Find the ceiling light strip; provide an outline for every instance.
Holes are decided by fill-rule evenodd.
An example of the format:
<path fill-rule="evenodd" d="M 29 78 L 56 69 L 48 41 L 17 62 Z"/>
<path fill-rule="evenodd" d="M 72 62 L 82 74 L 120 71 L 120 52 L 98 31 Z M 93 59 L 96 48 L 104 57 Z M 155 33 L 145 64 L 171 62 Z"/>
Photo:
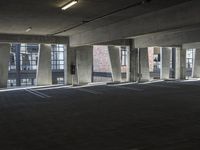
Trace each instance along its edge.
<path fill-rule="evenodd" d="M 65 10 L 69 8 L 79 2 L 77 1 L 79 0 L 75 0 L 71 1 L 63 6 L 62 9 L 63 10 Z"/>

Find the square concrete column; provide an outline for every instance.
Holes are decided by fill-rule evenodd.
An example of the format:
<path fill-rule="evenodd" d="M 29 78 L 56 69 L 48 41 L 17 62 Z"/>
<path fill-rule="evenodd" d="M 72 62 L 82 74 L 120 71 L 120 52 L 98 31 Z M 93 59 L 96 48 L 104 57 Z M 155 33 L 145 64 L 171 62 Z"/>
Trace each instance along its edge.
<path fill-rule="evenodd" d="M 38 60 L 37 72 L 36 77 L 36 84 L 39 85 L 51 85 L 52 83 L 52 77 L 51 60 L 51 45 L 49 44 L 40 44 Z"/>
<path fill-rule="evenodd" d="M 76 50 L 76 58 L 77 70 L 78 84 L 82 85 L 83 84 L 91 83 L 92 82 L 92 78 L 93 62 L 93 46 L 83 46 L 81 47 L 77 47 Z"/>
<path fill-rule="evenodd" d="M 109 55 L 111 67 L 112 75 L 113 82 L 121 82 L 122 77 L 121 76 L 121 64 L 120 55 L 120 51 L 118 47 L 114 46 L 108 46 Z"/>
<path fill-rule="evenodd" d="M 163 80 L 168 79 L 169 79 L 170 75 L 170 60 L 172 49 L 170 48 L 161 48 L 161 62 L 160 75 L 160 79 L 165 79 Z"/>
<path fill-rule="evenodd" d="M 173 64 L 174 68 L 173 66 L 174 72 L 174 78 L 177 79 L 181 79 L 181 48 L 174 48 L 172 49 L 173 53 L 174 57 L 173 55 L 174 61 L 173 59 Z"/>
<path fill-rule="evenodd" d="M 175 63 L 174 61 L 175 67 L 174 65 L 175 75 L 175 79 L 185 79 L 186 77 L 186 50 L 185 50 L 181 48 L 172 48 L 176 51 L 174 53 L 175 57 L 174 55 L 175 61 L 174 59 Z"/>
<path fill-rule="evenodd" d="M 150 79 L 149 63 L 148 50 L 148 48 L 140 48 L 139 51 L 139 81 L 145 82 L 143 81 L 149 81 Z"/>
<path fill-rule="evenodd" d="M 136 48 L 131 48 L 130 51 L 130 80 L 131 82 L 135 82 L 138 81 L 139 66 L 139 55 L 138 50 L 140 49 Z"/>
<path fill-rule="evenodd" d="M 195 78 L 200 78 L 200 49 L 196 49 L 195 52 L 193 66 L 192 77 Z"/>
<path fill-rule="evenodd" d="M 75 71 L 75 75 L 72 75 L 71 72 L 71 66 L 74 65 L 76 66 L 76 49 L 71 47 L 67 47 L 67 45 L 64 52 L 64 63 L 65 61 L 64 70 L 64 76 L 65 84 L 68 85 L 76 84 L 78 83 L 77 70 Z"/>
<path fill-rule="evenodd" d="M 10 51 L 11 45 L 7 43 L 0 43 L 0 88 L 5 88 L 7 87 L 8 73 L 8 67 L 9 63 Z"/>
<path fill-rule="evenodd" d="M 185 80 L 186 78 L 186 49 L 181 49 L 180 52 L 180 79 Z"/>

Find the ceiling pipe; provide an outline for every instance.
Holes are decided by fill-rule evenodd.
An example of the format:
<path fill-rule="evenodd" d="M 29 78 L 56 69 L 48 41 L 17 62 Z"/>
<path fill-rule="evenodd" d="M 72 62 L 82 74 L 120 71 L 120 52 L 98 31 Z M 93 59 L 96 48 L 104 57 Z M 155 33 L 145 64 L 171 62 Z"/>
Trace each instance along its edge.
<path fill-rule="evenodd" d="M 138 2 L 127 6 L 113 11 L 101 16 L 95 18 L 90 20 L 84 20 L 80 23 L 71 27 L 67 28 L 57 32 L 50 34 L 51 35 L 55 35 L 63 33 L 76 28 L 78 27 L 92 22 L 106 17 L 117 13 L 125 10 L 130 8 L 137 7 L 146 3 L 148 3 L 152 1 L 153 0 L 143 0 Z"/>

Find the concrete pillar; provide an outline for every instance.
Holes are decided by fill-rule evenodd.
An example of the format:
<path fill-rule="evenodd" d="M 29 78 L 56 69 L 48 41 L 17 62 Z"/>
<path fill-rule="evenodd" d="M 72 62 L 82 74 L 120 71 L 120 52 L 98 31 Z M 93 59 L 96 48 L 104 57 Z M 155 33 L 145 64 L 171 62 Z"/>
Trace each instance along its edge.
<path fill-rule="evenodd" d="M 175 76 L 176 72 L 175 74 L 176 70 L 176 48 L 172 48 L 172 78 L 174 78 L 175 80 L 176 76 L 175 78 L 176 74 Z"/>
<path fill-rule="evenodd" d="M 173 48 L 172 51 L 173 56 L 172 54 L 172 60 L 173 64 L 172 65 L 174 70 L 173 75 L 174 78 L 177 79 L 181 79 L 181 48 Z"/>
<path fill-rule="evenodd" d="M 127 71 L 126 74 L 127 72 L 126 81 L 129 82 L 130 82 L 130 47 L 128 47 L 127 54 Z"/>
<path fill-rule="evenodd" d="M 77 84 L 78 80 L 77 82 L 77 71 L 76 69 L 76 73 L 72 78 L 71 69 L 71 65 L 76 65 L 76 52 L 75 48 L 72 48 L 66 45 L 66 47 L 64 51 L 64 61 L 65 59 L 64 64 L 65 62 L 64 67 L 64 80 L 66 85 Z M 73 79 L 73 84 L 72 82 Z"/>
<path fill-rule="evenodd" d="M 148 52 L 149 66 L 149 71 L 152 72 L 154 71 L 154 49 L 156 48 L 152 47 L 150 47 L 148 48 Z"/>
<path fill-rule="evenodd" d="M 170 61 L 171 53 L 172 49 L 170 48 L 162 48 L 161 51 L 161 63 L 160 74 L 160 78 L 163 79 L 169 79 L 170 75 Z"/>
<path fill-rule="evenodd" d="M 193 66 L 192 77 L 195 78 L 200 78 L 200 49 L 196 49 L 195 52 Z"/>
<path fill-rule="evenodd" d="M 17 46 L 15 47 L 17 47 L 15 52 L 16 58 L 16 84 L 17 86 L 21 86 L 21 72 L 20 74 L 21 70 L 21 68 L 20 61 L 21 63 L 20 58 L 21 60 L 20 56 L 21 44 L 17 44 Z"/>
<path fill-rule="evenodd" d="M 138 73 L 139 61 L 139 57 L 138 48 L 135 48 L 134 41 L 132 41 L 132 43 L 130 45 L 130 80 L 131 82 L 135 82 L 138 81 L 138 75 L 139 71 Z"/>
<path fill-rule="evenodd" d="M 76 58 L 77 70 L 78 84 L 85 84 L 90 83 L 92 82 L 92 78 L 93 62 L 93 46 L 84 46 L 76 48 Z"/>
<path fill-rule="evenodd" d="M 140 48 L 139 51 L 139 72 L 140 76 L 139 81 L 149 81 L 150 79 L 149 64 L 148 49 L 149 48 Z"/>
<path fill-rule="evenodd" d="M 40 44 L 38 60 L 37 72 L 36 77 L 36 84 L 39 85 L 51 85 L 52 83 L 52 77 L 51 60 L 51 45 L 49 44 Z"/>
<path fill-rule="evenodd" d="M 182 49 L 181 47 L 180 52 L 180 79 L 185 80 L 186 78 L 186 49 Z"/>
<path fill-rule="evenodd" d="M 111 66 L 112 76 L 113 82 L 121 82 L 121 77 L 122 79 L 121 74 L 121 64 L 120 55 L 120 51 L 118 47 L 114 46 L 108 46 L 109 55 Z"/>
<path fill-rule="evenodd" d="M 7 87 L 8 73 L 8 67 L 9 63 L 10 51 L 11 45 L 7 43 L 0 43 L 0 88 L 5 88 Z"/>

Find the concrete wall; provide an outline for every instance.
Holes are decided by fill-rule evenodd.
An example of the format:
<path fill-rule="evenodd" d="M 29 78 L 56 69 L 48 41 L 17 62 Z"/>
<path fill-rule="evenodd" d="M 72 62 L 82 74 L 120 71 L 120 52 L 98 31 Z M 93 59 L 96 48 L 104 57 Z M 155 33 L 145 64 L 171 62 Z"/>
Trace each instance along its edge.
<path fill-rule="evenodd" d="M 8 69 L 9 61 L 10 51 L 11 45 L 7 43 L 0 43 L 0 88 L 4 88 L 7 87 L 8 73 Z"/>
<path fill-rule="evenodd" d="M 76 65 L 76 50 L 75 48 L 67 47 L 66 48 L 64 52 L 64 59 L 65 61 L 64 76 L 65 83 L 66 85 L 70 84 L 68 85 L 74 84 L 78 84 L 77 73 L 77 69 L 75 74 L 72 78 L 71 71 L 71 65 Z"/>
<path fill-rule="evenodd" d="M 108 46 L 108 48 L 110 60 L 112 75 L 113 82 L 121 82 L 122 79 L 121 74 L 121 64 L 120 53 L 120 49 L 118 47 L 112 46 Z"/>
<path fill-rule="evenodd" d="M 186 49 L 183 49 L 183 47 L 180 51 L 180 67 L 181 65 L 180 72 L 180 79 L 183 79 L 183 81 L 186 77 Z"/>
<path fill-rule="evenodd" d="M 139 58 L 138 49 L 136 48 L 134 48 L 134 44 L 133 42 L 130 48 L 130 81 L 133 82 L 139 81 L 138 80 L 139 67 L 138 69 L 139 66 Z"/>
<path fill-rule="evenodd" d="M 152 72 L 153 72 L 154 68 L 154 47 L 149 47 L 148 50 L 149 64 L 149 71 Z"/>
<path fill-rule="evenodd" d="M 92 78 L 93 62 L 93 46 L 84 46 L 76 48 L 76 56 L 77 72 L 78 80 L 78 84 L 85 84 L 90 83 L 92 82 Z"/>
<path fill-rule="evenodd" d="M 149 81 L 150 79 L 149 64 L 148 49 L 149 48 L 141 48 L 139 49 L 139 53 L 140 59 L 139 57 L 140 61 L 140 67 L 139 71 L 140 75 L 140 81 Z"/>
<path fill-rule="evenodd" d="M 51 60 L 51 45 L 49 44 L 40 44 L 39 54 L 38 61 L 37 71 L 36 78 L 36 84 L 39 85 L 51 85 L 52 83 L 52 77 Z"/>
<path fill-rule="evenodd" d="M 181 48 L 175 48 L 175 79 L 181 79 Z"/>
<path fill-rule="evenodd" d="M 170 73 L 170 58 L 172 50 L 171 48 L 162 48 L 161 51 L 161 62 L 160 77 L 162 79 L 169 79 Z"/>
<path fill-rule="evenodd" d="M 200 78 L 200 49 L 196 49 L 195 52 L 195 54 L 193 66 L 192 77 L 195 78 Z"/>

